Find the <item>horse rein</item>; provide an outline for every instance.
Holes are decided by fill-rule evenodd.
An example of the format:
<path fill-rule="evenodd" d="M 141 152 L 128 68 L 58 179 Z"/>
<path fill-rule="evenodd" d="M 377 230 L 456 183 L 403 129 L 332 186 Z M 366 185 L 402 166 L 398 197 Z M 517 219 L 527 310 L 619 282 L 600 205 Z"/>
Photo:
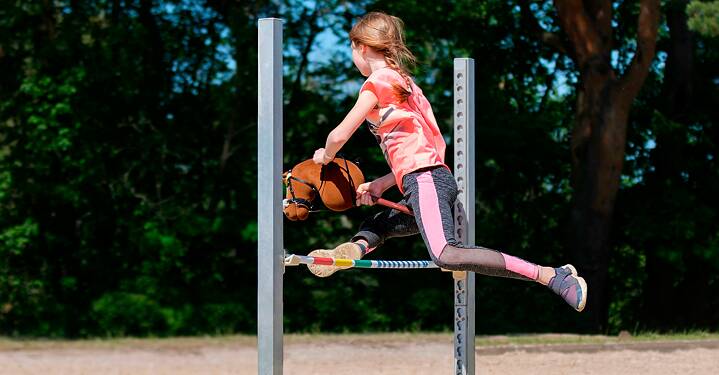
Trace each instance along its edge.
<path fill-rule="evenodd" d="M 307 186 L 311 189 L 319 196 L 319 191 L 310 183 L 302 179 L 293 176 L 290 169 L 287 173 L 286 177 L 283 180 L 285 184 L 288 188 L 293 199 L 283 199 L 283 208 L 287 208 L 291 204 L 295 204 L 298 206 L 304 207 L 310 212 L 317 212 L 320 210 L 315 210 L 314 206 L 311 201 L 303 198 L 298 198 L 296 197 L 292 183 L 293 180 L 303 184 Z"/>

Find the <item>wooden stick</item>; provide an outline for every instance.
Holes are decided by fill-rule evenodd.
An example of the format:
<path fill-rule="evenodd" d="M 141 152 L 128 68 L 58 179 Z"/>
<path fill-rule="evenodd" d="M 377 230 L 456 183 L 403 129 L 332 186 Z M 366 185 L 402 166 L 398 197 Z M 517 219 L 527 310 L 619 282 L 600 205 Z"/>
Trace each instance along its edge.
<path fill-rule="evenodd" d="M 373 200 L 378 204 L 394 209 L 409 215 L 413 216 L 413 212 L 407 206 L 403 205 L 378 197 L 372 196 Z"/>

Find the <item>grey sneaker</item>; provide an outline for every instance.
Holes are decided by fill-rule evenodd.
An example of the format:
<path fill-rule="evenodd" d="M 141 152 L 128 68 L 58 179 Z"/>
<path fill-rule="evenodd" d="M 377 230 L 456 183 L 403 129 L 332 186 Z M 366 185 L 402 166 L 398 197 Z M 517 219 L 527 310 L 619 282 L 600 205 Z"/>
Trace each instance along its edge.
<path fill-rule="evenodd" d="M 585 308 L 588 292 L 588 288 L 586 282 L 583 278 L 578 276 L 576 268 L 570 264 L 566 265 L 555 269 L 556 276 L 550 279 L 548 286 L 551 289 L 557 294 L 561 296 L 565 301 L 577 311 L 580 312 Z"/>

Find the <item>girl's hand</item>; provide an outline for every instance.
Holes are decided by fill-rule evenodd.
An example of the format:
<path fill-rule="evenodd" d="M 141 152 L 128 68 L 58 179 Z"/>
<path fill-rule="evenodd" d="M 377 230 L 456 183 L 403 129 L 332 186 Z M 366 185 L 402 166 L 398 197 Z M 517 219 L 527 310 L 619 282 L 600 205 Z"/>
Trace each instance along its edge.
<path fill-rule="evenodd" d="M 325 149 L 326 148 L 320 148 L 315 151 L 313 158 L 313 160 L 316 164 L 320 164 L 324 165 L 332 161 L 334 158 L 327 155 Z"/>
<path fill-rule="evenodd" d="M 377 180 L 370 182 L 366 182 L 358 186 L 357 191 L 357 205 L 370 205 L 370 206 L 375 204 L 373 197 L 380 197 L 385 190 Z"/>

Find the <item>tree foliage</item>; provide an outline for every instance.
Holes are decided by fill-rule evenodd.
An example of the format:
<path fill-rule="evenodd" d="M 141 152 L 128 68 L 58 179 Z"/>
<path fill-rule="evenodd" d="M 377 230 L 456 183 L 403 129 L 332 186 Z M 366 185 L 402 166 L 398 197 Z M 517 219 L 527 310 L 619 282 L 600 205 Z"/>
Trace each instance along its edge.
<path fill-rule="evenodd" d="M 0 214 L 0 332 L 4 334 L 54 336 L 159 335 L 254 332 L 256 304 L 256 24 L 262 16 L 285 18 L 285 167 L 308 158 L 351 107 L 362 79 L 348 57 L 347 33 L 354 19 L 368 10 L 383 10 L 403 17 L 408 43 L 421 62 L 413 74 L 432 103 L 444 134 L 452 134 L 452 57 L 474 57 L 477 65 L 477 242 L 544 265 L 572 261 L 568 238 L 572 194 L 570 145 L 579 75 L 573 61 L 548 45 L 564 38 L 553 2 L 491 1 L 416 2 L 412 1 L 285 1 L 96 0 L 90 1 L 0 2 Z M 610 238 L 608 332 L 623 329 L 716 329 L 719 286 L 718 168 L 716 163 L 719 63 L 717 39 L 676 25 L 687 24 L 686 0 L 663 4 L 656 59 L 628 117 L 626 152 Z M 445 273 L 341 271 L 329 279 L 316 279 L 300 268 L 285 272 L 285 323 L 287 331 L 451 330 L 451 276 Z M 477 291 L 478 333 L 577 330 L 585 320 L 536 284 L 479 277 Z M 305 222 L 285 222 L 285 248 L 298 254 L 332 246 L 349 238 L 373 208 L 364 207 L 338 214 L 318 213 Z M 614 2 L 616 49 L 610 61 L 620 73 L 631 62 L 638 10 L 626 3 Z M 362 128 L 342 151 L 351 159 L 360 159 L 368 179 L 389 172 L 373 137 Z M 429 257 L 420 237 L 389 240 L 372 258 L 416 259 Z M 387 198 L 398 200 L 399 192 L 390 191 Z"/>
<path fill-rule="evenodd" d="M 706 2 L 696 1 L 691 1 L 688 5 L 686 9 L 689 16 L 688 25 L 691 30 L 708 37 L 715 37 L 719 36 L 719 1 L 710 1 Z"/>

